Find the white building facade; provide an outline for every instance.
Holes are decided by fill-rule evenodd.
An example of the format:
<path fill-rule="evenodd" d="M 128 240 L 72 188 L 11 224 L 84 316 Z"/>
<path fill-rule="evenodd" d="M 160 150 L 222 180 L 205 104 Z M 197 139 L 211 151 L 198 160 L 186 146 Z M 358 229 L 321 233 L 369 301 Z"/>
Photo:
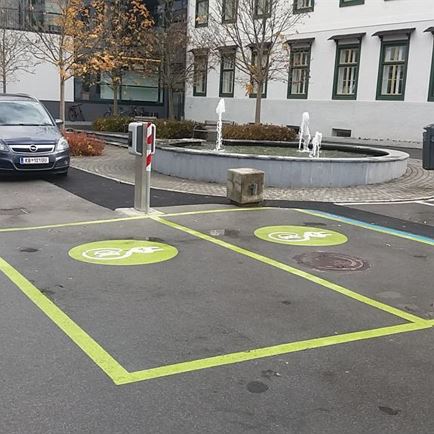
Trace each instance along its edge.
<path fill-rule="evenodd" d="M 326 136 L 340 136 L 367 139 L 415 141 L 420 143 L 424 126 L 434 123 L 434 0 L 294 0 L 281 0 L 287 2 L 287 7 L 303 15 L 287 37 L 289 45 L 288 73 L 285 80 L 268 82 L 266 94 L 262 104 L 261 122 L 295 126 L 300 124 L 302 112 L 309 111 L 311 119 L 311 129 L 320 131 Z M 225 96 L 226 108 L 225 119 L 241 123 L 254 121 L 255 100 L 246 95 L 245 89 L 237 80 L 238 70 L 234 69 L 235 78 L 233 92 L 227 93 L 221 84 L 227 82 L 231 66 L 226 63 L 223 67 L 210 68 L 206 74 L 206 80 L 200 84 L 202 92 L 197 92 L 197 84 L 187 87 L 185 110 L 185 118 L 202 121 L 215 119 L 215 108 L 220 97 Z M 189 3 L 189 22 L 197 22 L 197 13 L 211 7 L 206 0 L 194 0 Z M 223 80 L 220 74 L 227 74 Z"/>
<path fill-rule="evenodd" d="M 18 70 L 12 75 L 8 76 L 7 85 L 7 93 L 25 93 L 52 104 L 57 109 L 59 98 L 59 91 L 60 83 L 58 71 L 55 66 L 47 62 L 42 62 L 36 58 L 32 58 L 31 50 L 29 50 L 30 58 L 29 65 L 32 66 L 25 70 Z M 32 24 L 44 25 L 49 30 L 56 30 L 50 27 L 50 21 L 54 20 L 56 5 L 56 1 L 42 0 L 33 1 L 29 0 L 0 0 L 0 28 L 4 28 L 11 32 L 23 32 Z M 73 79 L 66 81 L 65 90 L 65 101 L 73 101 L 74 97 L 74 92 Z"/>

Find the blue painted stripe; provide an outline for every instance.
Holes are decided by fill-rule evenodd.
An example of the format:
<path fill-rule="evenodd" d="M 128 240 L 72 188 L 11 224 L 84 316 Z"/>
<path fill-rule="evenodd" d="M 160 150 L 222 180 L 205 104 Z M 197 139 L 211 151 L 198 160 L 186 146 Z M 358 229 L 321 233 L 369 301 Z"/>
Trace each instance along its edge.
<path fill-rule="evenodd" d="M 333 214 L 321 211 L 313 210 L 296 209 L 296 211 L 303 213 L 325 218 L 360 227 L 379 232 L 388 234 L 402 238 L 413 240 L 419 242 L 430 245 L 434 245 L 434 239 L 432 238 L 414 234 L 412 233 L 383 226 L 371 223 L 367 223 L 362 221 Z"/>

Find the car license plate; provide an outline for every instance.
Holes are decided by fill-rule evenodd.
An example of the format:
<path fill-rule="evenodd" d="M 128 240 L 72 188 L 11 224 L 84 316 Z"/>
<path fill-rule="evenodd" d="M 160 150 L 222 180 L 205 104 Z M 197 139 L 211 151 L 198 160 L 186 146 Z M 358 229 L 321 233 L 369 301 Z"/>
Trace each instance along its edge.
<path fill-rule="evenodd" d="M 45 164 L 49 163 L 49 157 L 23 157 L 21 158 L 20 159 L 20 163 L 23 164 Z"/>

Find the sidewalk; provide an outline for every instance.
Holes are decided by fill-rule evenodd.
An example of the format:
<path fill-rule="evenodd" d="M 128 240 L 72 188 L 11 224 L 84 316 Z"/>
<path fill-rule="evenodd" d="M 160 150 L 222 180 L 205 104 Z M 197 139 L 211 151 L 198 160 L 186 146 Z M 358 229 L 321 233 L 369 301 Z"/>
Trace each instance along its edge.
<path fill-rule="evenodd" d="M 314 201 L 333 202 L 364 202 L 422 200 L 434 198 L 434 173 L 422 169 L 420 160 L 410 159 L 406 174 L 399 179 L 383 184 L 379 184 L 345 188 L 315 188 L 309 189 L 303 188 L 295 189 L 265 188 L 264 198 L 272 200 Z M 76 157 L 72 159 L 72 166 L 79 169 L 128 184 L 134 184 L 134 159 L 125 148 L 107 145 L 102 157 Z M 217 184 L 187 180 L 163 175 L 153 172 L 152 177 L 152 184 L 153 188 L 198 194 L 221 196 L 226 196 L 226 186 Z"/>

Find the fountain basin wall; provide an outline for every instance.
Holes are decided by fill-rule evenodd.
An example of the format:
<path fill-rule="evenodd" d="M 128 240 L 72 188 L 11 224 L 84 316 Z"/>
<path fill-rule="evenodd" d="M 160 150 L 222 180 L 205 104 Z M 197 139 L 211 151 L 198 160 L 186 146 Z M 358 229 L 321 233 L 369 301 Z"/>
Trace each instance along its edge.
<path fill-rule="evenodd" d="M 406 172 L 409 155 L 400 151 L 342 145 L 323 145 L 327 148 L 354 152 L 354 158 L 321 158 L 317 159 L 309 158 L 307 154 L 303 154 L 299 157 L 265 156 L 261 155 L 239 154 L 191 149 L 187 149 L 185 141 L 181 147 L 169 146 L 157 146 L 157 151 L 153 161 L 153 167 L 157 172 L 167 175 L 194 180 L 221 183 L 226 184 L 227 170 L 235 168 L 255 168 L 265 172 L 265 185 L 272 187 L 344 187 L 371 184 L 382 183 L 398 178 Z M 366 157 L 357 157 L 357 152 L 373 155 Z"/>

